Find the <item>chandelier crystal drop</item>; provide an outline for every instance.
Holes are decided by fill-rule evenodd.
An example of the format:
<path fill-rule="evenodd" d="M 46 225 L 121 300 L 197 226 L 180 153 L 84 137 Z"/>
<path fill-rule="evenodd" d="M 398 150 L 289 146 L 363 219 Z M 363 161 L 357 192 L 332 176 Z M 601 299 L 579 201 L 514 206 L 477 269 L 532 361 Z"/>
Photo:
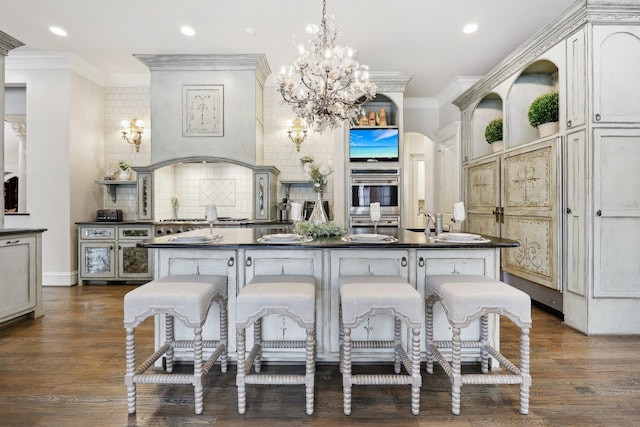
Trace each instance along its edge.
<path fill-rule="evenodd" d="M 338 34 L 333 17 L 326 17 L 326 0 L 323 0 L 322 20 L 319 28 L 313 25 L 307 27 L 307 31 L 312 37 L 306 44 L 299 46 L 299 57 L 291 66 L 283 67 L 278 77 L 279 90 L 285 102 L 289 104 L 297 116 L 305 120 L 308 126 L 319 133 L 326 129 L 339 127 L 344 121 L 356 119 L 361 111 L 361 105 L 375 97 L 377 87 L 369 81 L 368 66 L 359 64 L 353 57 L 355 53 L 351 48 L 335 44 Z"/>

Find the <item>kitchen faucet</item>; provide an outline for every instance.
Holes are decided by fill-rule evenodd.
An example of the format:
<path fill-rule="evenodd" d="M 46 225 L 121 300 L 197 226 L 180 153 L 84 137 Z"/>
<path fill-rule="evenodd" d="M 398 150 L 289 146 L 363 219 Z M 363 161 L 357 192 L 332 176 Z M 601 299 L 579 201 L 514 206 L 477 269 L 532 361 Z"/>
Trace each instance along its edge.
<path fill-rule="evenodd" d="M 429 212 L 423 207 L 419 207 L 417 215 L 420 216 L 420 215 L 424 215 L 426 220 L 426 224 L 424 232 L 427 237 L 430 237 L 431 233 L 431 231 L 429 225 L 429 220 L 434 226 L 435 228 L 436 224 L 433 214 Z"/>

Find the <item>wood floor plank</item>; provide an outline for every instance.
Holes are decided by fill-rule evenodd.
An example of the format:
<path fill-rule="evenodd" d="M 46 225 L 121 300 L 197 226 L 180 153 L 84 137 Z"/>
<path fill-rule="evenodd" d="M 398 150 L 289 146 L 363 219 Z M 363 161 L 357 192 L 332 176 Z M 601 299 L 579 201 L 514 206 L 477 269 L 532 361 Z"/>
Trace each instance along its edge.
<path fill-rule="evenodd" d="M 357 426 L 531 426 L 640 426 L 640 336 L 586 336 L 562 324 L 560 319 L 534 308 L 531 336 L 531 371 L 533 379 L 530 401 L 530 415 L 519 415 L 518 387 L 502 385 L 463 386 L 461 416 L 451 415 L 450 383 L 439 366 L 433 376 L 423 372 L 420 416 L 411 416 L 409 387 L 353 387 L 352 415 L 344 416 L 342 410 L 342 381 L 336 365 L 318 365 L 316 380 L 315 414 L 305 415 L 304 390 L 299 386 L 248 386 L 247 391 L 247 414 L 238 415 L 234 365 L 224 375 L 215 367 L 206 378 L 203 415 L 193 414 L 193 395 L 191 386 L 159 385 L 138 385 L 138 414 L 128 416 L 124 378 L 124 330 L 122 324 L 122 298 L 133 286 L 120 285 L 92 286 L 66 288 L 44 287 L 45 317 L 34 320 L 28 320 L 0 330 L 0 426 L 212 426 L 302 426 L 352 425 Z M 504 321 L 501 330 L 503 352 L 508 357 L 518 360 L 518 329 Z M 137 350 L 144 355 L 153 349 L 153 323 L 145 322 L 137 332 Z M 386 370 L 389 366 L 374 366 L 374 370 Z M 265 369 L 279 370 L 276 365 Z M 475 365 L 464 369 L 477 370 Z"/>

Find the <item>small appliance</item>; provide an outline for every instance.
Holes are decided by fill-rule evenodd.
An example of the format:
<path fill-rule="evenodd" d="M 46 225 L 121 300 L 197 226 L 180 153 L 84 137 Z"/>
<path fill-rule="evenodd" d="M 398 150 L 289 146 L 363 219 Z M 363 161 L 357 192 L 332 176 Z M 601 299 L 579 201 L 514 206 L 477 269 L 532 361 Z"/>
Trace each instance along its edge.
<path fill-rule="evenodd" d="M 122 210 L 116 209 L 102 209 L 97 211 L 96 218 L 96 222 L 123 222 L 123 215 Z"/>

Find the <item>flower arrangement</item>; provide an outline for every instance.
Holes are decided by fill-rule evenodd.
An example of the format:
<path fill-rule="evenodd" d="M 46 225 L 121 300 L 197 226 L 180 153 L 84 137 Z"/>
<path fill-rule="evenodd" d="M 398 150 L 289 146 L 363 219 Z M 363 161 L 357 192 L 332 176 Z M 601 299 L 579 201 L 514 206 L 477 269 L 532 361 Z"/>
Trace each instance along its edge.
<path fill-rule="evenodd" d="M 311 236 L 315 238 L 324 238 L 336 236 L 338 237 L 345 234 L 345 229 L 339 224 L 335 222 L 331 221 L 323 224 L 317 225 L 309 221 L 305 221 L 298 225 L 298 232 L 300 235 Z"/>
<path fill-rule="evenodd" d="M 123 171 L 125 171 L 129 169 L 130 167 L 125 161 L 121 160 L 120 160 L 118 164 L 119 168 Z"/>
<path fill-rule="evenodd" d="M 324 188 L 328 181 L 327 177 L 331 174 L 333 170 L 330 166 L 326 164 L 311 168 L 310 178 L 313 183 L 313 188 L 315 192 L 319 193 L 323 192 Z"/>

